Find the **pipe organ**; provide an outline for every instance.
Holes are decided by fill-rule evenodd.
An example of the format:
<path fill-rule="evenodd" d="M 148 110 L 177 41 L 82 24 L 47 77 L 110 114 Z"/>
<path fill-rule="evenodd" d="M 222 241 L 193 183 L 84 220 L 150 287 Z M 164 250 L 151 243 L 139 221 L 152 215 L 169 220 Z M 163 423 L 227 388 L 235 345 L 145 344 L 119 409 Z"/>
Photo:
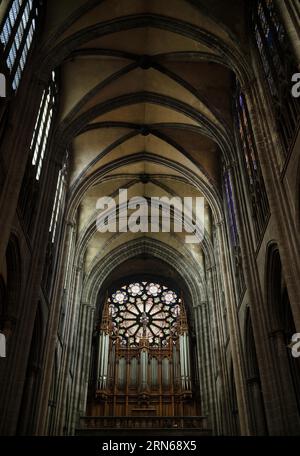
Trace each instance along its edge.
<path fill-rule="evenodd" d="M 193 396 L 190 345 L 187 320 L 183 300 L 173 291 L 166 286 L 155 283 L 142 282 L 125 285 L 106 298 L 101 321 L 97 328 L 95 340 L 94 372 L 90 386 L 88 414 L 93 416 L 196 416 L 198 411 Z"/>

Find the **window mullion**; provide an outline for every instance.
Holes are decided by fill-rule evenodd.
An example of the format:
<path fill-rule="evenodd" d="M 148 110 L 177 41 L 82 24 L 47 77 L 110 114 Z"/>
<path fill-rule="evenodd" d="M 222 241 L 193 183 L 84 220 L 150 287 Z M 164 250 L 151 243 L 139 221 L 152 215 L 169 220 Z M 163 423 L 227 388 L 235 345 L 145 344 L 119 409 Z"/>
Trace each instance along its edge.
<path fill-rule="evenodd" d="M 49 120 L 48 118 L 52 112 L 52 108 L 50 106 L 50 109 L 48 109 L 47 115 L 43 130 L 43 141 L 41 145 L 41 147 L 39 151 L 39 155 L 37 167 L 37 177 L 36 175 L 37 180 L 39 180 L 41 173 L 42 168 L 42 164 L 44 160 L 46 155 L 51 128 L 52 124 L 52 120 L 53 114 L 51 115 L 51 119 Z"/>
<path fill-rule="evenodd" d="M 261 40 L 262 40 L 263 50 L 259 49 L 260 59 L 263 60 L 263 57 L 262 52 L 264 52 L 266 56 L 268 65 L 270 69 L 270 76 L 272 77 L 274 84 L 274 88 L 276 92 L 276 96 L 278 101 L 279 101 L 279 96 L 278 89 L 279 83 L 278 76 L 276 71 L 271 53 L 270 54 L 268 43 L 267 43 L 265 35 L 261 25 L 260 20 L 257 20 L 257 25 Z"/>
<path fill-rule="evenodd" d="M 34 152 L 34 156 L 36 148 L 38 148 L 35 160 L 34 161 L 34 165 L 38 165 L 39 163 L 40 158 L 43 144 L 44 140 L 44 136 L 46 129 L 47 122 L 46 120 L 49 113 L 49 105 L 45 114 L 45 118 L 44 122 L 43 122 L 44 112 L 42 113 L 42 117 L 40 123 L 38 131 L 37 129 L 37 134 L 36 136 L 37 138 L 35 147 Z M 40 135 L 41 139 L 42 140 L 38 143 L 37 143 L 39 135 Z M 41 132 L 40 130 L 41 128 Z"/>
<path fill-rule="evenodd" d="M 43 97 L 43 101 L 38 113 L 38 118 L 35 126 L 33 136 L 34 134 L 32 145 L 31 143 L 32 158 L 34 157 L 34 153 L 36 146 L 36 145 L 38 138 L 38 134 L 41 127 L 41 123 L 43 118 L 43 115 L 45 107 L 47 100 L 47 91 L 45 90 Z"/>
<path fill-rule="evenodd" d="M 283 69 L 285 59 L 281 51 L 281 45 L 278 38 L 278 32 L 275 27 L 273 21 L 271 17 L 270 12 L 265 3 L 265 1 L 261 1 L 262 6 L 268 25 L 270 28 L 273 35 L 275 44 L 276 46 L 276 50 L 281 62 L 281 69 Z"/>
<path fill-rule="evenodd" d="M 57 203 L 61 181 L 61 172 L 59 172 L 57 184 L 55 196 L 52 212 L 50 224 L 49 230 L 50 234 L 53 230 L 54 223 L 56 212 Z"/>
<path fill-rule="evenodd" d="M 21 41 L 13 67 L 11 71 L 11 77 L 13 81 L 15 76 L 17 70 L 20 63 L 20 59 L 22 55 L 27 39 L 28 34 L 32 24 L 33 20 L 35 17 L 35 12 L 33 8 L 32 9 L 29 14 L 28 20 L 22 37 L 22 41 Z M 28 53 L 30 49 L 29 47 L 28 51 Z"/>
<path fill-rule="evenodd" d="M 248 198 L 251 208 L 251 213 L 253 220 L 253 227 L 256 240 L 258 241 L 269 211 L 269 205 L 267 195 L 265 189 L 264 181 L 258 157 L 255 139 L 247 103 L 245 96 L 241 90 L 239 83 L 237 81 L 236 90 L 236 125 L 239 135 L 239 139 L 243 146 L 243 156 L 244 174 L 246 174 L 246 181 L 248 189 Z"/>
<path fill-rule="evenodd" d="M 242 152 L 243 157 L 242 158 L 242 162 L 244 165 L 246 173 L 246 178 L 248 186 L 250 192 L 252 192 L 251 185 L 252 187 L 251 181 L 251 177 L 254 181 L 253 177 L 252 160 L 250 155 L 249 157 L 250 148 L 248 140 L 248 130 L 246 125 L 245 125 L 243 117 L 241 111 L 241 107 L 240 110 L 237 106 L 238 114 L 238 120 L 240 127 L 243 131 L 243 138 L 241 138 L 240 130 L 239 133 L 239 141 Z M 245 103 L 245 101 L 243 98 L 243 103 Z M 247 161 L 247 157 L 248 159 L 248 164 Z"/>
<path fill-rule="evenodd" d="M 251 163 L 252 161 L 250 156 L 249 155 L 250 148 L 248 140 L 248 130 L 241 115 L 240 114 L 239 119 L 239 120 L 243 133 L 244 140 L 241 141 L 241 145 L 243 150 L 243 160 L 246 170 L 247 178 L 250 191 L 251 189 L 251 177 L 252 177 L 253 180 L 253 175 Z M 247 161 L 247 157 L 248 159 L 248 164 Z M 250 178 L 249 172 L 251 176 Z"/>
<path fill-rule="evenodd" d="M 56 202 L 55 215 L 54 220 L 53 231 L 52 242 L 54 242 L 57 228 L 57 226 L 60 214 L 62 200 L 63 192 L 63 176 L 64 175 L 60 174 L 60 179 L 58 193 L 58 197 Z"/>
<path fill-rule="evenodd" d="M 22 18 L 23 13 L 28 2 L 24 1 L 20 7 L 16 20 L 11 30 L 10 36 L 8 41 L 4 49 L 4 53 L 5 61 L 7 57 L 14 42 L 16 34 L 17 31 Z M 13 1 L 12 1 L 8 9 L 8 13 L 6 17 L 8 17 L 12 6 L 13 5 Z M 6 19 L 3 21 L 2 28 L 5 23 Z"/>
<path fill-rule="evenodd" d="M 251 121 L 248 110 L 247 105 L 245 99 L 245 113 L 247 121 L 247 132 L 248 132 L 251 139 L 251 145 L 248 140 L 248 136 L 247 134 L 248 147 L 251 157 L 251 164 L 250 164 L 252 172 L 254 183 L 257 179 L 257 177 L 260 173 L 260 164 L 258 159 L 254 136 L 252 128 L 250 127 L 251 123 Z M 254 156 L 256 167 L 255 169 L 254 164 L 255 163 L 253 163 L 251 151 L 252 151 Z"/>

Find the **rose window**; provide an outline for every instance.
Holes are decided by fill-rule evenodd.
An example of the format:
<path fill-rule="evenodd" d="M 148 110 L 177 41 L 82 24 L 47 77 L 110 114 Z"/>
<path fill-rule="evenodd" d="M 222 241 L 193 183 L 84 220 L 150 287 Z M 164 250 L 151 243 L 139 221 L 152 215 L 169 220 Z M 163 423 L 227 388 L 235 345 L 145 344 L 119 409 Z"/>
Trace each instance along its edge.
<path fill-rule="evenodd" d="M 177 323 L 180 312 L 180 304 L 181 300 L 176 293 L 168 287 L 154 282 L 138 282 L 125 285 L 113 293 L 109 299 L 109 310 L 110 316 L 113 322 L 113 331 L 119 336 L 122 346 L 138 346 L 142 338 L 146 338 L 151 346 L 163 347 L 167 345 L 169 337 L 177 335 Z"/>

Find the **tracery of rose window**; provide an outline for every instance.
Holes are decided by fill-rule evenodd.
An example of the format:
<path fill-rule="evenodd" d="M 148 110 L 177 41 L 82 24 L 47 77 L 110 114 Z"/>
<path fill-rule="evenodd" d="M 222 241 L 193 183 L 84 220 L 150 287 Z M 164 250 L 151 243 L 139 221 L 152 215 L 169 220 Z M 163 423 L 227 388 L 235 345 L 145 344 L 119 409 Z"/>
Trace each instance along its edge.
<path fill-rule="evenodd" d="M 108 300 L 110 317 L 112 321 L 112 328 L 113 334 L 119 337 L 122 346 L 138 347 L 142 338 L 147 339 L 150 346 L 162 347 L 166 346 L 170 337 L 177 335 L 178 318 L 180 314 L 180 306 L 181 300 L 175 292 L 166 286 L 157 283 L 149 282 L 136 282 L 128 285 L 124 285 L 114 292 Z"/>

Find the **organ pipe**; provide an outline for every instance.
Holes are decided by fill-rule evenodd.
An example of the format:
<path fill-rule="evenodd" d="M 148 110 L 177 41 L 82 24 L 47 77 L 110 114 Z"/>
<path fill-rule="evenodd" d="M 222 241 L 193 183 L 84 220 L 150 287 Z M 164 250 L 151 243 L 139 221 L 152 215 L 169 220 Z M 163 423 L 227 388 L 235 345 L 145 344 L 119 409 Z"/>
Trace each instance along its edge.
<path fill-rule="evenodd" d="M 142 353 L 141 354 L 141 389 L 143 390 L 147 389 L 148 384 L 147 383 L 148 360 L 148 353 L 146 349 L 143 349 Z"/>
<path fill-rule="evenodd" d="M 103 362 L 102 353 L 102 334 L 100 333 L 98 337 L 98 351 L 97 370 L 97 388 L 99 389 L 102 387 L 100 386 L 101 380 L 102 362 Z"/>
<path fill-rule="evenodd" d="M 104 413 L 117 414 L 121 412 L 127 414 L 136 407 L 144 408 L 148 401 L 159 401 L 155 406 L 159 414 L 165 413 L 166 403 L 170 404 L 172 412 L 183 414 L 182 402 L 187 407 L 187 398 L 191 398 L 191 371 L 190 348 L 186 313 L 182 301 L 174 323 L 176 331 L 162 344 L 161 342 L 154 346 L 149 341 L 147 330 L 148 319 L 143 314 L 143 334 L 137 345 L 122 344 L 122 328 L 112 320 L 112 313 L 107 302 L 104 306 L 102 320 L 98 327 L 98 350 L 95 358 L 97 381 L 97 388 Z M 125 401 L 118 399 L 120 394 L 125 395 Z M 138 401 L 138 406 L 133 402 Z"/>
<path fill-rule="evenodd" d="M 191 379 L 190 364 L 189 343 L 188 334 L 185 332 L 179 336 L 180 356 L 180 370 L 181 382 L 181 386 L 183 390 L 190 390 L 191 388 Z"/>
<path fill-rule="evenodd" d="M 108 372 L 108 365 L 109 343 L 109 335 L 102 331 L 101 331 L 99 335 L 98 356 L 98 370 L 97 377 L 98 389 L 105 389 L 107 384 Z"/>

